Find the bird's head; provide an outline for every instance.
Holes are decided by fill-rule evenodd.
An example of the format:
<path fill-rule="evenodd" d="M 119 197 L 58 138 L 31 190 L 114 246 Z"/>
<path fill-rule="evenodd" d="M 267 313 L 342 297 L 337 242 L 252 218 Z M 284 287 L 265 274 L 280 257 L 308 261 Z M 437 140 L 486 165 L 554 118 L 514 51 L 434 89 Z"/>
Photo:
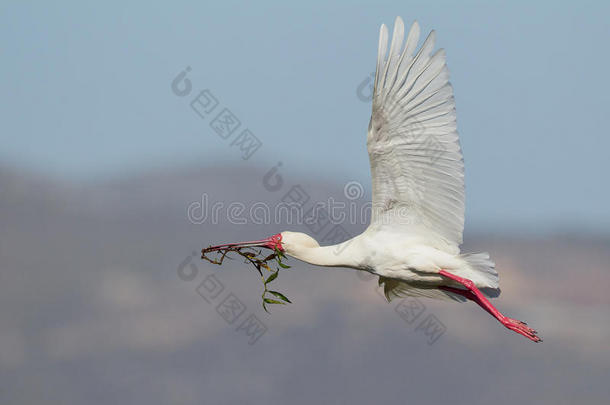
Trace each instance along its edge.
<path fill-rule="evenodd" d="M 317 241 L 305 233 L 285 231 L 260 240 L 231 243 L 213 246 L 205 250 L 208 251 L 221 250 L 227 248 L 235 248 L 258 247 L 267 248 L 273 250 L 277 249 L 287 254 L 290 254 L 299 248 L 320 247 Z"/>
<path fill-rule="evenodd" d="M 314 248 L 319 247 L 318 243 L 315 239 L 305 233 L 285 231 L 280 234 L 281 238 L 282 251 L 289 255 L 293 255 L 294 252 L 300 248 Z"/>

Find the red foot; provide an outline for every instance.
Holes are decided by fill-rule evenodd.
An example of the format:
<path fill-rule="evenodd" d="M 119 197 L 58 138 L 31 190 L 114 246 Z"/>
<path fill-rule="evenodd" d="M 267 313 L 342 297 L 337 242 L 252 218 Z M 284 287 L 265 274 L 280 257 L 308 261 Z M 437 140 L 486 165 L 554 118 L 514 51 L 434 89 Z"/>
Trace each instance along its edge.
<path fill-rule="evenodd" d="M 542 342 L 541 338 L 537 336 L 537 331 L 534 330 L 528 327 L 526 323 L 521 321 L 506 317 L 504 317 L 504 320 L 499 320 L 503 325 L 509 329 L 526 337 L 536 342 Z"/>
<path fill-rule="evenodd" d="M 457 288 L 445 286 L 438 287 L 439 288 L 462 296 L 475 302 L 493 316 L 507 328 L 517 333 L 522 335 L 535 342 L 542 342 L 542 339 L 537 335 L 537 331 L 527 327 L 526 323 L 505 316 L 498 311 L 480 291 L 471 280 L 457 276 L 442 269 L 439 273 L 443 276 L 455 281 L 465 286 L 469 290 L 464 290 Z"/>

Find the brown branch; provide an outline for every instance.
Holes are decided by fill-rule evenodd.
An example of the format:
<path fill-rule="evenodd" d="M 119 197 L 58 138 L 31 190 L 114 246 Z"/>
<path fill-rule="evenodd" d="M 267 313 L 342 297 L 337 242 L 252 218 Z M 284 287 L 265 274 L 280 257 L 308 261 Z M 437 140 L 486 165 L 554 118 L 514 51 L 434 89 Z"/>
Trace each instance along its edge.
<path fill-rule="evenodd" d="M 262 296 L 262 304 L 264 309 L 268 312 L 266 304 L 283 304 L 292 302 L 286 296 L 276 291 L 272 291 L 267 288 L 268 284 L 276 278 L 280 267 L 285 268 L 291 267 L 286 265 L 281 261 L 283 256 L 281 252 L 277 250 L 273 253 L 263 258 L 260 257 L 262 252 L 251 247 L 232 247 L 214 248 L 212 246 L 203 249 L 201 258 L 213 264 L 222 265 L 225 259 L 231 257 L 227 256 L 230 252 L 234 252 L 245 258 L 244 263 L 251 263 L 260 275 L 264 286 L 264 290 Z M 278 267 L 275 272 L 270 268 L 268 262 L 276 260 Z M 264 268 L 273 273 L 266 280 L 260 268 Z M 276 297 L 282 300 L 280 301 L 265 296 L 268 292 Z M 217 255 L 214 257 L 208 257 L 211 252 Z"/>

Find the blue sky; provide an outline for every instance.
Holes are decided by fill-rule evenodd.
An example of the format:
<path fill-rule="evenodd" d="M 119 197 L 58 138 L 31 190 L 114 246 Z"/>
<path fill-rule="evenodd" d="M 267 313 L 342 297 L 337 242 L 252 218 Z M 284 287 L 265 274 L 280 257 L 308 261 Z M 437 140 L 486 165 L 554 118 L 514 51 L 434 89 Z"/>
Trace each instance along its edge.
<path fill-rule="evenodd" d="M 468 222 L 479 226 L 577 227 L 606 231 L 610 229 L 608 180 L 610 140 L 607 128 L 610 87 L 605 76 L 610 71 L 608 5 L 602 2 L 428 2 L 306 2 L 295 4 L 272 2 L 253 4 L 226 2 L 200 3 L 107 2 L 95 5 L 82 2 L 2 2 L 0 9 L 1 89 L 0 164 L 81 180 L 120 177 L 149 169 L 224 164 L 247 169 L 252 166 L 269 167 L 281 159 L 285 171 L 344 182 L 351 180 L 370 182 L 365 140 L 371 105 L 355 96 L 357 87 L 374 69 L 379 25 L 401 15 L 408 24 L 416 18 L 424 30 L 437 29 L 437 46 L 446 49 L 456 97 L 459 129 L 466 163 L 467 205 Z M 201 119 L 188 107 L 191 97 L 179 98 L 169 88 L 174 77 L 188 65 L 194 93 L 207 88 L 263 142 L 263 146 L 250 160 L 242 160 L 237 149 L 211 131 L 209 118 Z"/>

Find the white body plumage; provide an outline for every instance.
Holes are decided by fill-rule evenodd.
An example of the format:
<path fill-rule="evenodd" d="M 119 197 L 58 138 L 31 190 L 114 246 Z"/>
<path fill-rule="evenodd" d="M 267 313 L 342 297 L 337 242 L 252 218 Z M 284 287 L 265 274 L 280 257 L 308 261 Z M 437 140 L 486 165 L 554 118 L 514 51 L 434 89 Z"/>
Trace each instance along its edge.
<path fill-rule="evenodd" d="M 367 138 L 373 184 L 373 206 L 371 224 L 364 233 L 338 246 L 320 248 L 314 240 L 305 235 L 289 232 L 282 233 L 282 241 L 287 254 L 317 265 L 350 267 L 371 272 L 380 276 L 388 297 L 399 295 L 423 295 L 437 298 L 454 297 L 451 293 L 435 289 L 439 284 L 447 282 L 438 273 L 442 268 L 470 280 L 489 295 L 496 296 L 499 292 L 497 272 L 487 254 L 460 255 L 464 222 L 464 167 L 457 131 L 455 105 L 443 49 L 432 54 L 435 37 L 433 30 L 416 53 L 420 32 L 419 25 L 415 21 L 404 42 L 404 24 L 399 16 L 395 23 L 392 40 L 388 53 L 388 30 L 383 24 L 380 33 L 372 112 Z"/>

